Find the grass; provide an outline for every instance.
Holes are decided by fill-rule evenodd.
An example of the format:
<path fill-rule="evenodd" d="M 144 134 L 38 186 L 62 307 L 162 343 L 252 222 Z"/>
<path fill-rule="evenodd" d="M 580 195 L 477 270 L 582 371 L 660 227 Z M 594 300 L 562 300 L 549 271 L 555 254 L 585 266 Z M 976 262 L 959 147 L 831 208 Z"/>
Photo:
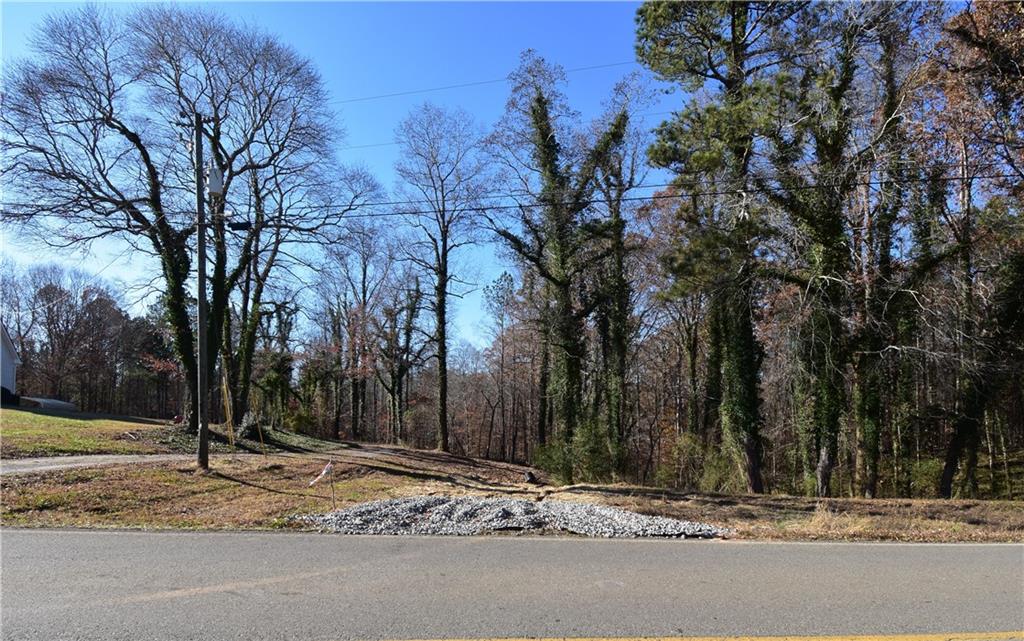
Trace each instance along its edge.
<path fill-rule="evenodd" d="M 333 508 L 329 485 L 307 486 L 322 468 L 322 462 L 309 458 L 270 457 L 239 457 L 218 459 L 214 473 L 199 473 L 190 465 L 166 463 L 67 471 L 43 475 L 3 477 L 3 502 L 0 521 L 4 526 L 65 527 L 194 528 L 271 529 L 283 526 L 290 514 L 327 511 Z M 335 495 L 339 507 L 391 495 L 402 486 L 378 474 L 342 466 L 336 472 Z"/>
<path fill-rule="evenodd" d="M 160 441 L 166 440 L 173 429 L 162 422 L 154 420 L 59 411 L 4 408 L 0 411 L 0 458 L 93 454 L 139 454 L 175 452 L 173 447 Z"/>
<path fill-rule="evenodd" d="M 806 497 L 691 494 L 622 485 L 533 486 L 519 483 L 526 468 L 442 454 L 377 446 L 353 446 L 330 454 L 335 463 L 335 492 L 338 508 L 369 500 L 426 494 L 500 496 L 538 500 L 555 499 L 607 504 L 645 513 L 706 522 L 733 528 L 735 538 L 764 540 L 1024 541 L 1024 501 L 812 499 Z M 328 511 L 332 507 L 330 486 L 322 484 L 309 488 L 307 483 L 321 471 L 327 456 L 307 453 L 280 453 L 268 456 L 215 456 L 210 474 L 199 473 L 190 465 L 164 463 L 71 470 L 0 478 L 0 524 L 7 526 L 244 529 L 272 529 L 296 527 L 287 519 L 292 515 Z"/>
<path fill-rule="evenodd" d="M 815 540 L 934 542 L 1024 542 L 1024 501 L 945 500 L 933 499 L 820 499 L 790 496 L 713 495 L 691 494 L 659 496 L 654 493 L 640 492 L 634 494 L 603 496 L 601 502 L 645 513 L 713 523 L 733 529 L 735 538 L 802 541 Z"/>
<path fill-rule="evenodd" d="M 196 439 L 180 426 L 175 426 L 161 420 L 50 410 L 5 408 L 0 411 L 0 458 L 14 458 L 98 454 L 194 453 L 196 448 Z M 262 439 L 237 439 L 234 446 L 229 445 L 226 430 L 223 426 L 212 426 L 211 451 L 216 453 L 245 452 L 317 452 L 338 448 L 342 443 L 317 439 L 298 434 L 276 431 L 265 433 Z"/>

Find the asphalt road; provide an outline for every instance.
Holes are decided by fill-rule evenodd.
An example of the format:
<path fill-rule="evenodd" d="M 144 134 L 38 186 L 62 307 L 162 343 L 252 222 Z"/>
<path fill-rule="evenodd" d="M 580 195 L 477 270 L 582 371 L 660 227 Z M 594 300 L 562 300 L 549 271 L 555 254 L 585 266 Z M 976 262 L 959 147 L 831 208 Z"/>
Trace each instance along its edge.
<path fill-rule="evenodd" d="M 381 639 L 497 637 L 874 634 L 1024 630 L 1024 545 L 784 544 L 662 540 L 639 541 L 504 537 L 475 538 L 367 537 L 289 533 L 220 533 L 12 530 L 0 530 L 0 618 L 3 639 L 247 639 Z"/>

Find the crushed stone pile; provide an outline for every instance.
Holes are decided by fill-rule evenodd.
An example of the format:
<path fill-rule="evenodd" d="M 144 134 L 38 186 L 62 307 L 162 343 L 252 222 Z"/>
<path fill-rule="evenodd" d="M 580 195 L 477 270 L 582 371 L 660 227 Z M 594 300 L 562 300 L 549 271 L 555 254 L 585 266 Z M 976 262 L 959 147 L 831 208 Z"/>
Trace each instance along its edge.
<path fill-rule="evenodd" d="M 539 502 L 515 499 L 471 497 L 420 496 L 369 502 L 329 513 L 294 517 L 295 521 L 325 531 L 350 534 L 404 535 L 441 535 L 464 536 L 507 531 L 558 531 L 593 537 L 616 538 L 652 537 L 711 538 L 726 535 L 729 531 L 708 524 L 644 515 L 617 508 L 581 503 L 548 500 Z"/>

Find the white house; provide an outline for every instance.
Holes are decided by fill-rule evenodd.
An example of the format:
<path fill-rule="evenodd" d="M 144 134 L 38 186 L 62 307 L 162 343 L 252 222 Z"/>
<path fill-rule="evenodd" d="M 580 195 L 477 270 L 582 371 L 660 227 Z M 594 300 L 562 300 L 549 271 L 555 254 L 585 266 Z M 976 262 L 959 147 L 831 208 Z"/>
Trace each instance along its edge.
<path fill-rule="evenodd" d="M 17 366 L 21 364 L 21 361 L 14 344 L 5 326 L 0 325 L 0 385 L 3 389 L 3 396 L 5 400 L 16 392 L 16 374 Z"/>

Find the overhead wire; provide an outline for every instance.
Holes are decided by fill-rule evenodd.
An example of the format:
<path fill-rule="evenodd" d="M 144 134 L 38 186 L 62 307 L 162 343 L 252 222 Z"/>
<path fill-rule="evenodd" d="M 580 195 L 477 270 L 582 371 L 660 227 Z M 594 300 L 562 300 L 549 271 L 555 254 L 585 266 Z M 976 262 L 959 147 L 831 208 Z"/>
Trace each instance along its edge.
<path fill-rule="evenodd" d="M 330 100 L 328 104 L 350 104 L 390 98 L 462 88 L 467 88 L 508 82 L 508 76 L 494 79 L 454 84 L 423 89 L 400 91 L 354 98 L 338 99 Z M 625 61 L 621 62 L 587 66 L 566 69 L 565 74 L 586 71 L 640 64 L 635 61 Z M 393 142 L 386 142 L 344 146 L 336 148 L 340 150 L 351 150 L 392 146 L 400 143 Z M 645 115 L 655 115 L 671 113 L 672 112 L 655 112 Z"/>
<path fill-rule="evenodd" d="M 343 218 L 368 218 L 425 215 L 435 213 L 433 209 L 361 213 L 350 213 L 362 209 L 424 204 L 430 204 L 430 200 L 420 199 L 400 201 L 402 200 L 360 203 L 342 208 L 328 205 L 313 205 L 292 207 L 289 211 L 320 211 L 336 209 L 345 209 L 339 215 Z M 704 190 L 679 192 L 668 194 L 653 194 L 622 197 L 616 202 L 628 202 L 709 196 L 770 193 L 770 190 L 757 188 L 745 189 L 732 188 L 725 190 Z M 897 180 L 893 179 L 883 179 L 850 183 L 851 186 L 879 186 L 923 183 L 934 180 L 946 182 L 962 180 L 1015 178 L 1014 174 L 992 174 L 967 177 L 951 176 L 938 178 L 930 177 Z M 483 205 L 460 208 L 464 212 L 477 212 L 496 211 L 543 206 L 549 203 L 537 202 L 531 203 Z M 645 189 L 690 186 L 705 184 L 720 184 L 725 181 L 701 181 L 697 180 L 635 185 L 632 189 Z M 532 193 L 524 192 L 492 194 L 479 197 L 479 199 L 503 199 L 532 196 Z M 785 191 L 805 191 L 819 189 L 832 189 L 834 185 L 811 184 L 789 188 Z M 611 203 L 608 198 L 586 199 L 586 205 Z"/>
<path fill-rule="evenodd" d="M 683 192 L 668 194 L 655 194 L 643 196 L 624 197 L 614 202 L 654 201 L 679 198 L 690 198 L 698 196 L 732 195 L 762 193 L 768 193 L 768 190 L 757 189 Z M 1015 178 L 1016 174 L 1000 174 L 1002 175 L 975 176 L 968 178 L 957 176 L 936 179 L 930 178 L 903 181 L 883 180 L 851 183 L 851 186 L 862 186 L 904 184 L 937 180 L 945 182 L 972 179 L 990 179 Z M 463 213 L 478 213 L 545 206 L 549 203 L 537 202 L 530 204 L 522 204 L 466 207 L 461 209 Z M 368 218 L 424 215 L 435 214 L 433 210 L 378 212 L 363 214 L 344 214 L 341 218 Z M 829 189 L 833 186 L 817 185 L 809 185 L 792 188 L 787 191 L 807 191 L 817 189 Z M 590 205 L 611 203 L 610 199 L 587 199 L 583 204 Z M 575 204 L 562 202 L 555 205 L 568 205 Z"/>
<path fill-rule="evenodd" d="M 501 78 L 468 82 L 421 89 L 395 92 L 352 98 L 330 100 L 330 104 L 349 104 L 403 96 L 434 92 L 454 89 L 488 85 L 508 82 L 508 76 Z M 570 73 L 639 64 L 635 61 L 620 62 L 580 67 L 563 70 L 566 74 Z"/>
<path fill-rule="evenodd" d="M 346 213 L 362 209 L 430 204 L 430 199 L 373 201 L 341 206 L 327 205 L 294 205 L 287 208 L 291 212 L 309 212 L 331 210 L 342 210 L 343 217 L 379 217 L 402 216 L 433 213 L 434 210 L 381 212 L 357 215 Z M 747 189 L 732 188 L 727 190 L 706 190 L 625 197 L 622 201 L 654 200 L 683 197 L 768 193 L 768 190 L 755 188 Z M 1015 174 L 991 174 L 993 175 L 955 176 L 937 178 L 927 177 L 908 179 L 884 179 L 851 183 L 852 186 L 896 185 L 927 182 L 931 180 L 950 181 L 962 180 L 1015 178 Z M 731 181 L 696 179 L 688 181 L 675 181 L 664 183 L 643 183 L 632 186 L 630 190 L 722 184 Z M 478 195 L 477 200 L 507 199 L 533 196 L 528 190 L 515 192 Z M 514 209 L 522 207 L 541 206 L 545 204 L 539 202 L 532 204 L 519 203 L 508 205 L 479 206 L 462 211 L 502 209 Z M 834 188 L 831 184 L 813 184 L 790 188 L 790 192 Z M 933 167 L 958 167 L 958 162 L 936 163 Z M 588 204 L 608 204 L 609 199 L 587 199 Z M 875 173 L 877 169 L 867 169 L 855 172 L 856 174 Z M 0 206 L 17 206 L 23 203 L 0 203 Z M 984 167 L 995 167 L 997 163 L 987 163 Z M 682 175 L 697 176 L 696 172 Z M 820 180 L 822 176 L 814 176 Z"/>
<path fill-rule="evenodd" d="M 344 151 L 392 146 L 396 146 L 400 144 L 399 142 L 395 141 L 390 142 L 370 143 L 371 144 L 350 145 L 338 147 L 335 150 Z M 665 115 L 675 113 L 670 110 L 664 111 L 640 112 L 634 115 L 644 116 Z"/>
<path fill-rule="evenodd" d="M 681 192 L 622 197 L 618 202 L 654 201 L 677 198 L 689 198 L 703 196 L 730 195 L 767 193 L 768 190 L 756 188 L 743 190 L 739 189 Z M 963 180 L 1016 178 L 1016 174 L 992 174 L 966 177 L 958 175 L 938 178 L 928 177 L 913 179 L 893 180 L 889 179 L 853 182 L 849 186 L 871 186 L 912 184 L 932 181 L 953 182 Z M 376 212 L 361 214 L 343 213 L 341 219 L 407 216 L 434 214 L 433 210 Z M 477 213 L 544 206 L 551 203 L 536 202 L 532 204 L 522 204 L 466 207 L 460 210 L 466 213 Z M 64 296 L 41 306 L 19 312 L 4 308 L 3 313 L 34 313 L 53 306 L 72 296 L 74 292 L 70 292 Z M 97 282 L 101 274 L 127 254 L 127 248 L 90 277 L 89 284 Z M 817 189 L 830 189 L 833 185 L 806 185 L 790 188 L 786 191 L 805 191 Z M 612 202 L 604 198 L 587 200 L 582 204 L 589 205 Z M 653 185 L 646 185 L 643 187 L 661 187 L 678 186 L 678 182 Z M 352 206 L 349 213 L 370 204 Z M 381 206 L 388 203 L 378 203 L 373 206 Z M 403 204 L 401 200 L 391 204 Z M 576 203 L 556 203 L 560 204 L 578 204 Z"/>

